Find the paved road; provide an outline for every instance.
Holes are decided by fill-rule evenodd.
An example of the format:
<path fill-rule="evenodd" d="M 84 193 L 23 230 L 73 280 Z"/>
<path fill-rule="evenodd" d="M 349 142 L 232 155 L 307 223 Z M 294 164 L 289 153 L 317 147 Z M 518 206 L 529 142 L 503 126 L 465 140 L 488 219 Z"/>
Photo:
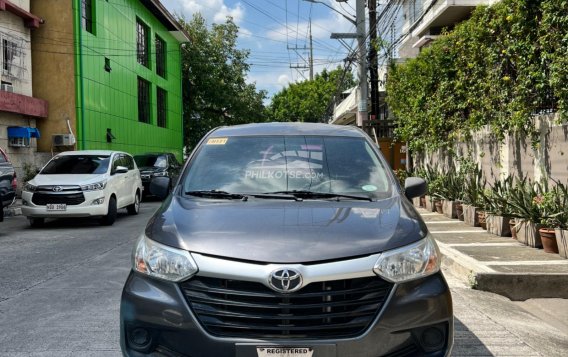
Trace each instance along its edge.
<path fill-rule="evenodd" d="M 62 357 L 91 356 L 95 357 L 120 356 L 118 319 L 120 292 L 130 267 L 130 254 L 134 242 L 142 231 L 147 220 L 160 203 L 142 204 L 140 216 L 130 216 L 122 213 L 113 227 L 104 227 L 87 220 L 56 221 L 41 229 L 30 229 L 24 217 L 10 217 L 0 224 L 0 356 L 52 356 Z M 561 356 L 568 348 L 568 336 L 535 317 L 519 306 L 500 296 L 468 289 L 455 279 L 449 278 L 453 293 L 456 321 L 455 356 Z"/>

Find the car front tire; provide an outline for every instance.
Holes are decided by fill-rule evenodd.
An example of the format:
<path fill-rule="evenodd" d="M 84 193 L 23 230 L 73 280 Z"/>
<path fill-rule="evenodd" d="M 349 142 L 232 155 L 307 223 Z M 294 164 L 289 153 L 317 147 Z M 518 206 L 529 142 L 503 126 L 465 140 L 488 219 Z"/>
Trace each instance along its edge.
<path fill-rule="evenodd" d="M 113 195 L 109 200 L 108 210 L 107 215 L 103 216 L 100 220 L 100 224 L 105 226 L 109 226 L 113 225 L 116 219 L 117 213 L 117 204 L 116 199 Z"/>
<path fill-rule="evenodd" d="M 126 207 L 129 215 L 136 215 L 139 213 L 140 203 L 140 195 L 138 191 L 137 191 L 135 195 L 135 199 L 134 203 Z"/>

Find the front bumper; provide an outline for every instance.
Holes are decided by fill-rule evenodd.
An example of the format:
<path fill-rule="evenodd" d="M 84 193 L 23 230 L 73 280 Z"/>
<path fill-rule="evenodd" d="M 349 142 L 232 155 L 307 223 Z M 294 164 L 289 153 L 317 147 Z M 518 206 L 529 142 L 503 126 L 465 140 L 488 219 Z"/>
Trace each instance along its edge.
<path fill-rule="evenodd" d="M 47 211 L 46 205 L 37 205 L 32 202 L 33 192 L 22 191 L 22 198 L 23 203 L 22 208 L 22 215 L 34 218 L 55 218 L 78 217 L 96 217 L 105 216 L 108 211 L 108 199 L 106 196 L 104 191 L 87 191 L 83 193 L 85 199 L 83 203 L 76 205 L 67 205 L 65 211 Z M 104 198 L 104 201 L 100 204 L 93 204 L 93 201 Z"/>
<path fill-rule="evenodd" d="M 257 357 L 256 346 L 276 345 L 298 347 L 314 347 L 314 357 L 374 357 L 394 355 L 399 356 L 445 356 L 450 354 L 453 341 L 453 316 L 451 295 L 446 282 L 441 273 L 417 280 L 395 285 L 389 297 L 369 328 L 360 336 L 353 338 L 326 340 L 259 340 L 215 337 L 205 331 L 190 308 L 178 284 L 156 280 L 132 271 L 123 290 L 121 306 L 121 345 L 124 355 L 134 357 L 154 355 L 165 356 L 189 356 L 194 357 L 209 356 L 226 357 L 230 356 L 247 357 Z M 441 330 L 444 335 L 442 344 L 434 351 L 424 347 L 424 331 Z M 130 338 L 140 328 L 147 332 L 152 342 L 143 348 L 133 348 Z"/>

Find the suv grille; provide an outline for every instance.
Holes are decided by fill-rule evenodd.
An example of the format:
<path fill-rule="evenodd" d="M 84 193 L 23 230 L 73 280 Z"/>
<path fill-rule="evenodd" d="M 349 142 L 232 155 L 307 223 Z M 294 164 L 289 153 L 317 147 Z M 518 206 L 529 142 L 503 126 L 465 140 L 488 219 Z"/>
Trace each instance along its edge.
<path fill-rule="evenodd" d="M 84 202 L 85 200 L 83 193 L 50 194 L 46 193 L 37 192 L 32 195 L 32 201 L 35 205 L 44 206 L 48 204 L 57 204 L 78 205 Z"/>
<path fill-rule="evenodd" d="M 319 338 L 350 337 L 362 334 L 369 326 L 387 298 L 393 285 L 377 277 L 372 277 L 311 283 L 296 292 L 288 294 L 280 294 L 260 283 L 212 278 L 196 277 L 180 285 L 189 304 L 201 323 L 208 332 L 214 335 L 228 337 L 261 338 Z"/>

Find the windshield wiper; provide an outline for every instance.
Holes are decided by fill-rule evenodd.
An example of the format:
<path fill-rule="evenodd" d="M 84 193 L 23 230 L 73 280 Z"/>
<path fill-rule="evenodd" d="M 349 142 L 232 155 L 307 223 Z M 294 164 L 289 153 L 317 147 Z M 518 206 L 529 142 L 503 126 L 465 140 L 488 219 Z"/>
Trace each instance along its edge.
<path fill-rule="evenodd" d="M 334 193 L 318 192 L 309 191 L 305 190 L 291 190 L 287 191 L 283 191 L 269 192 L 265 194 L 284 194 L 293 195 L 304 199 L 317 198 L 335 198 L 339 201 L 339 198 L 346 198 L 356 200 L 364 200 L 368 201 L 373 202 L 373 198 L 366 196 L 350 195 Z"/>
<path fill-rule="evenodd" d="M 185 194 L 193 196 L 202 197 L 224 198 L 225 199 L 245 199 L 246 197 L 245 195 L 236 193 L 230 193 L 225 191 L 217 190 L 198 190 L 194 191 L 186 191 Z"/>

